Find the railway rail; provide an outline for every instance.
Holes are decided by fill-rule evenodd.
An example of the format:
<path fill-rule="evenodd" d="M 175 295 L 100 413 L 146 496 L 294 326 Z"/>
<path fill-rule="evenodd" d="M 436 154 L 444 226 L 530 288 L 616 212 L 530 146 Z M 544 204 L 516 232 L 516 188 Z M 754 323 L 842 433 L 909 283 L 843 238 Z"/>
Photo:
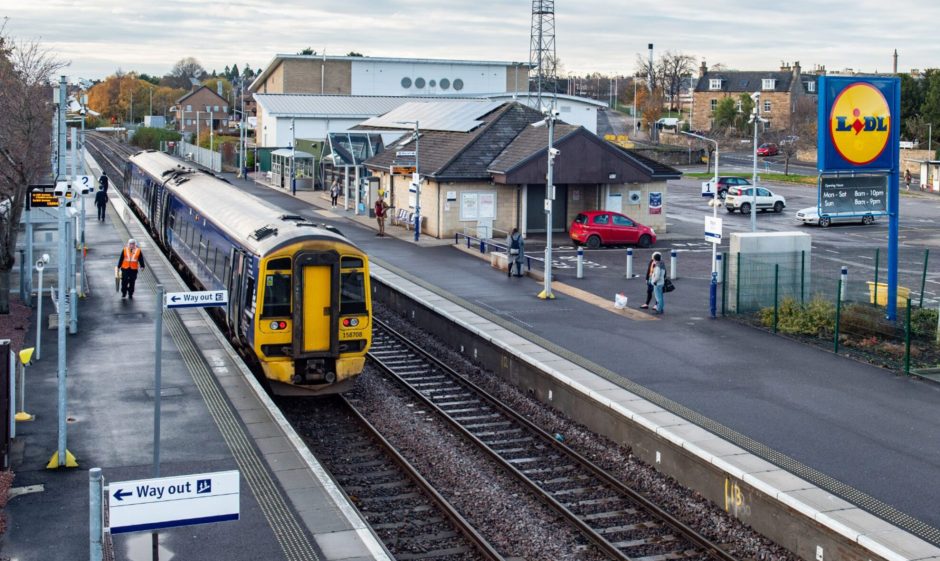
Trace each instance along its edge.
<path fill-rule="evenodd" d="M 376 365 L 501 465 L 611 558 L 621 560 L 665 561 L 677 559 L 731 561 L 735 558 L 686 525 L 538 427 L 379 320 L 375 318 L 372 349 L 368 355 Z"/>
<path fill-rule="evenodd" d="M 312 408 L 308 399 L 283 399 L 281 405 L 300 431 L 309 447 L 328 468 L 389 550 L 399 560 L 422 559 L 448 561 L 505 561 L 496 550 L 364 417 L 350 401 L 340 395 L 321 399 Z"/>

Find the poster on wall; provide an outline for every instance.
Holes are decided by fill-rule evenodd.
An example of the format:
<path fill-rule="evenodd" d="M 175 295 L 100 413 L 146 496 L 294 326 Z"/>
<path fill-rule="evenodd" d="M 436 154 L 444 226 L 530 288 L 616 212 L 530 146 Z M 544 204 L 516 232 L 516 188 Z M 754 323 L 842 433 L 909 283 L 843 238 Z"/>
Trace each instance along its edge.
<path fill-rule="evenodd" d="M 652 215 L 656 214 L 657 215 L 662 213 L 662 192 L 649 192 L 649 214 Z"/>
<path fill-rule="evenodd" d="M 478 211 L 478 197 L 476 193 L 461 193 L 460 220 L 464 221 L 471 220 L 477 220 L 479 216 Z"/>
<path fill-rule="evenodd" d="M 495 218 L 496 197 L 495 193 L 480 193 L 478 196 L 478 219 L 491 219 Z"/>

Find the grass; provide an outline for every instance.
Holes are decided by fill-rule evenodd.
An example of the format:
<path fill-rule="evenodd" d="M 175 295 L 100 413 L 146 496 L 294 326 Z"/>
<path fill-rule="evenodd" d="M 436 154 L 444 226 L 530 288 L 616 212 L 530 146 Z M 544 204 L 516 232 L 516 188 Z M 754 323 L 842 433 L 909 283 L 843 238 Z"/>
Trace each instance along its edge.
<path fill-rule="evenodd" d="M 816 176 L 791 175 L 787 175 L 780 173 L 759 173 L 758 175 L 763 181 L 772 182 L 780 182 L 810 185 L 816 186 L 817 182 Z M 688 178 L 710 179 L 714 177 L 714 173 L 694 172 L 687 172 L 682 175 Z M 748 179 L 752 178 L 752 173 L 721 173 L 722 176 L 742 177 Z"/>

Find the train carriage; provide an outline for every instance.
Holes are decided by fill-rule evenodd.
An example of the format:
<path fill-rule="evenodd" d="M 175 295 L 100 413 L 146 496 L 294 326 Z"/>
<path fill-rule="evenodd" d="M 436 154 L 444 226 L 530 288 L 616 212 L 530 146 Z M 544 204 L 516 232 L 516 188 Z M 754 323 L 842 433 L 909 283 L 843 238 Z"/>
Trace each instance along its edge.
<path fill-rule="evenodd" d="M 232 341 L 245 355 L 258 362 L 275 394 L 331 393 L 344 390 L 362 370 L 371 339 L 371 304 L 367 255 L 335 229 L 315 224 L 277 208 L 230 185 L 227 181 L 194 169 L 163 153 L 146 151 L 129 158 L 121 193 L 131 202 L 160 245 L 180 265 L 199 289 L 229 291 L 229 304 L 221 313 Z"/>

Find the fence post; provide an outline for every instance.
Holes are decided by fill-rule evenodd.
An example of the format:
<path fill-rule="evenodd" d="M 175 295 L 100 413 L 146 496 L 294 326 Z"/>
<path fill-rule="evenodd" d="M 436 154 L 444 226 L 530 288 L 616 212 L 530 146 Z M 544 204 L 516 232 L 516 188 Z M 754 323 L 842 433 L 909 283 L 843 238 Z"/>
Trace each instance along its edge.
<path fill-rule="evenodd" d="M 101 561 L 103 557 L 103 491 L 102 486 L 103 480 L 100 468 L 96 467 L 89 470 L 89 529 L 90 561 Z"/>
<path fill-rule="evenodd" d="M 577 249 L 577 259 L 576 278 L 581 279 L 583 278 L 583 265 L 584 249 L 580 245 Z"/>
<path fill-rule="evenodd" d="M 677 250 L 672 248 L 670 259 L 670 276 L 671 280 L 675 280 L 678 278 L 677 271 Z"/>
<path fill-rule="evenodd" d="M 842 294 L 843 288 L 842 280 L 840 277 L 837 295 L 834 336 L 834 353 L 838 355 L 839 345 L 839 337 L 841 313 L 841 307 L 842 299 L 838 296 Z"/>
<path fill-rule="evenodd" d="M 778 314 L 779 308 L 778 297 L 779 275 L 779 264 L 774 264 L 774 304 L 773 327 L 773 333 L 776 334 L 777 332 Z"/>
<path fill-rule="evenodd" d="M 721 283 L 722 291 L 722 316 L 726 315 L 727 288 L 727 283 Z M 728 264 L 727 259 L 722 259 L 722 269 L 721 278 L 725 278 L 727 274 L 727 268 Z"/>
<path fill-rule="evenodd" d="M 873 303 L 877 308 L 878 302 L 878 286 L 879 270 L 880 252 L 880 248 L 876 248 L 875 257 L 875 269 L 874 280 Z"/>
<path fill-rule="evenodd" d="M 456 233 L 455 231 L 455 244 L 456 246 L 459 242 L 459 233 Z"/>
<path fill-rule="evenodd" d="M 928 263 L 929 249 L 925 249 L 924 257 L 924 261 L 921 286 L 919 303 L 919 307 L 923 309 L 923 303 Z"/>
<path fill-rule="evenodd" d="M 911 335 L 911 301 L 909 297 L 907 299 L 907 307 L 905 323 L 905 351 L 904 368 L 905 374 L 910 375 L 910 357 Z"/>
<path fill-rule="evenodd" d="M 741 255 L 739 251 L 736 256 L 737 269 L 736 270 L 736 305 L 735 312 L 740 314 L 740 303 L 741 281 Z"/>
<path fill-rule="evenodd" d="M 800 291 L 800 299 L 801 305 L 805 304 L 805 250 L 801 250 L 801 268 Z"/>
<path fill-rule="evenodd" d="M 845 296 L 846 286 L 848 278 L 848 270 L 847 266 L 841 266 L 840 282 L 840 289 L 838 293 L 838 298 L 841 302 L 845 300 Z"/>
<path fill-rule="evenodd" d="M 626 278 L 628 279 L 633 278 L 633 249 L 628 247 L 626 255 Z"/>

